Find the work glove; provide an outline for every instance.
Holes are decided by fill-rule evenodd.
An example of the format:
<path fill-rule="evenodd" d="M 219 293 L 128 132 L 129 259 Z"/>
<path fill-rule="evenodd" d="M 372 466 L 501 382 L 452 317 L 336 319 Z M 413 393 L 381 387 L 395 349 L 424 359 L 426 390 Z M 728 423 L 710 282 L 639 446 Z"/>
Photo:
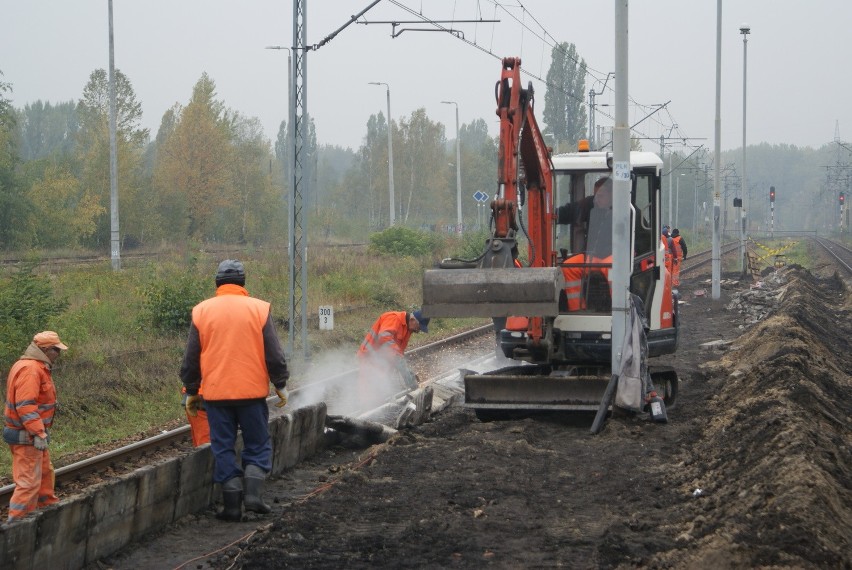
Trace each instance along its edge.
<path fill-rule="evenodd" d="M 37 450 L 44 451 L 48 449 L 48 443 L 46 439 L 39 436 L 35 436 L 33 440 L 33 445 Z"/>
<path fill-rule="evenodd" d="M 279 397 L 279 401 L 275 405 L 276 407 L 281 408 L 287 405 L 288 399 L 289 394 L 286 388 L 280 388 L 282 389 L 275 388 L 276 395 Z"/>
<path fill-rule="evenodd" d="M 189 416 L 196 417 L 201 405 L 202 400 L 202 396 L 198 394 L 194 395 L 188 395 L 186 400 L 185 407 L 186 411 Z"/>

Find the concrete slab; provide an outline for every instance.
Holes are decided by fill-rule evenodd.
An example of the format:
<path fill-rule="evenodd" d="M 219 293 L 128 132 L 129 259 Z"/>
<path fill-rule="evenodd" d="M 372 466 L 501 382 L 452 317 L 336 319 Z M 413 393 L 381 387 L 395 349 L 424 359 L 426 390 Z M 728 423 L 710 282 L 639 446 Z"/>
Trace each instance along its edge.
<path fill-rule="evenodd" d="M 132 532 L 134 536 L 143 535 L 152 530 L 160 528 L 172 522 L 175 518 L 175 508 L 178 497 L 179 486 L 174 483 L 180 479 L 180 463 L 174 460 L 170 460 L 159 464 L 144 467 L 137 471 L 139 481 L 136 505 L 136 511 L 133 518 L 133 528 Z"/>
<path fill-rule="evenodd" d="M 91 514 L 91 501 L 73 501 L 50 506 L 39 512 L 36 539 L 33 556 L 33 568 L 77 569 L 85 566 L 88 536 L 87 529 Z"/>
<path fill-rule="evenodd" d="M 176 520 L 188 514 L 197 512 L 212 503 L 212 489 L 213 457 L 208 444 L 195 449 L 189 454 L 178 459 L 177 494 L 174 516 Z"/>
<path fill-rule="evenodd" d="M 713 341 L 701 344 L 698 346 L 702 349 L 709 350 L 724 350 L 734 342 L 729 340 L 720 339 L 720 340 Z"/>
<path fill-rule="evenodd" d="M 140 478 L 133 474 L 129 476 L 119 478 L 114 481 L 98 485 L 90 489 L 87 494 L 92 499 L 92 515 L 88 529 L 89 537 L 86 559 L 93 561 L 109 555 L 128 543 L 133 539 L 134 517 Z"/>
<path fill-rule="evenodd" d="M 33 565 L 38 523 L 42 513 L 39 512 L 11 524 L 7 523 L 0 525 L 0 560 L 4 569 L 17 570 L 33 570 Z"/>

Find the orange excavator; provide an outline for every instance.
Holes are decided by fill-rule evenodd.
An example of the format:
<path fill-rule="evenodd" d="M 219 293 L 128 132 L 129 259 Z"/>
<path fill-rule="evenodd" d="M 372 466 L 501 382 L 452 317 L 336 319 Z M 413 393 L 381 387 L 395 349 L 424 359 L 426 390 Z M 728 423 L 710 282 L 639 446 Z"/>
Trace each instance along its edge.
<path fill-rule="evenodd" d="M 491 235 L 477 260 L 445 260 L 438 268 L 426 271 L 423 280 L 423 314 L 430 317 L 489 317 L 494 320 L 498 355 L 512 360 L 511 365 L 490 372 L 465 374 L 465 405 L 474 409 L 481 419 L 492 419 L 512 410 L 597 410 L 611 378 L 612 322 L 611 286 L 608 282 L 613 247 L 630 248 L 630 291 L 642 313 L 649 357 L 673 353 L 678 341 L 677 305 L 661 247 L 660 197 L 662 160 L 651 152 L 631 152 L 630 243 L 612 244 L 612 152 L 590 151 L 585 140 L 575 152 L 551 156 L 534 115 L 534 92 L 531 84 L 522 88 L 520 58 L 505 58 L 495 92 L 500 123 L 497 188 L 491 203 Z M 668 366 L 649 366 L 650 378 L 666 404 L 671 406 L 677 392 L 677 373 Z M 526 256 L 520 255 L 519 244 L 526 244 Z"/>

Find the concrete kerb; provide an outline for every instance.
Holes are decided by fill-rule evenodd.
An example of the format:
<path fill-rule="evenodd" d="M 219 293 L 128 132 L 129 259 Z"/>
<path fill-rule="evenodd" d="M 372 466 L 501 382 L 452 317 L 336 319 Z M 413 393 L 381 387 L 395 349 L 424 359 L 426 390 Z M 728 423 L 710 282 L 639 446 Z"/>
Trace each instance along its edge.
<path fill-rule="evenodd" d="M 11 570 L 32 570 L 36 568 L 58 568 L 76 570 L 114 553 L 149 533 L 186 515 L 204 510 L 209 506 L 214 495 L 212 480 L 212 455 L 208 446 L 202 446 L 176 458 L 142 468 L 132 473 L 95 486 L 84 493 L 34 513 L 19 521 L 0 525 L 0 568 Z M 273 447 L 273 474 L 278 474 L 316 453 L 323 440 L 326 411 L 324 402 L 277 416 L 269 422 Z"/>

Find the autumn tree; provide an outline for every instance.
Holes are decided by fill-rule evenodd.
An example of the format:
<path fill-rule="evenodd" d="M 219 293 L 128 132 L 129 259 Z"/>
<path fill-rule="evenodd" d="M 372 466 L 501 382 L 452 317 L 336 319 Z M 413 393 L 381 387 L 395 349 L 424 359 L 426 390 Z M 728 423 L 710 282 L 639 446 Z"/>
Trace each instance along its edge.
<path fill-rule="evenodd" d="M 223 220 L 223 223 L 237 221 L 236 225 L 231 227 L 234 239 L 240 243 L 249 242 L 259 243 L 278 236 L 282 237 L 286 235 L 286 213 L 280 189 L 273 186 L 271 169 L 272 155 L 269 141 L 264 136 L 262 126 L 257 118 L 247 119 L 237 115 L 232 122 L 232 142 L 234 155 L 232 177 L 234 189 L 237 199 L 236 203 L 238 216 L 235 220 Z M 231 208 L 225 208 L 223 212 L 228 212 Z"/>
<path fill-rule="evenodd" d="M 572 43 L 563 42 L 553 47 L 551 53 L 551 64 L 546 77 L 547 88 L 545 94 L 543 119 L 547 126 L 547 131 L 555 136 L 557 140 L 571 148 L 576 148 L 577 141 L 586 137 L 587 116 L 584 103 L 585 89 L 586 62 L 577 55 L 576 46 Z"/>
<path fill-rule="evenodd" d="M 463 215 L 466 224 L 478 217 L 477 204 L 472 198 L 472 194 L 478 191 L 491 195 L 495 194 L 497 179 L 497 145 L 494 137 L 489 136 L 487 124 L 482 118 L 475 120 L 468 124 L 462 124 L 459 131 L 462 171 L 462 188 L 465 193 L 462 197 Z"/>
<path fill-rule="evenodd" d="M 401 145 L 397 155 L 397 145 L 394 145 L 395 154 L 404 159 L 394 161 L 396 200 L 401 199 L 402 223 L 413 221 L 430 224 L 448 223 L 454 219 L 455 188 L 450 192 L 448 173 L 451 165 L 447 162 L 445 130 L 443 124 L 429 120 L 424 107 L 414 111 L 410 117 L 400 121 Z M 435 183 L 438 179 L 442 180 L 441 185 Z M 399 169 L 397 176 L 397 164 Z"/>
<path fill-rule="evenodd" d="M 186 107 L 180 109 L 172 132 L 166 136 L 159 150 L 154 175 L 155 186 L 164 201 L 164 221 L 176 237 L 198 239 L 214 239 L 222 236 L 215 226 L 216 220 L 226 219 L 228 210 L 235 217 L 239 218 L 238 199 L 231 179 L 231 164 L 233 153 L 229 139 L 230 119 L 222 102 L 216 99 L 215 82 L 204 72 L 193 88 L 192 97 Z"/>
<path fill-rule="evenodd" d="M 77 105 L 79 128 L 77 139 L 77 153 L 80 165 L 80 188 L 94 193 L 103 212 L 97 221 L 96 231 L 91 234 L 88 245 L 110 244 L 110 187 L 109 78 L 106 70 L 98 69 L 93 71 Z M 119 216 L 122 241 L 127 234 L 141 236 L 144 232 L 143 227 L 148 211 L 148 202 L 140 195 L 142 156 L 149 134 L 148 130 L 141 127 L 142 109 L 129 80 L 120 70 L 115 71 L 116 112 L 116 143 L 118 170 Z"/>
<path fill-rule="evenodd" d="M 33 103 L 27 104 L 17 113 L 18 133 L 18 146 L 20 154 L 22 160 L 27 161 L 55 155 L 68 155 L 73 152 L 78 130 L 77 107 L 76 103 L 71 101 L 55 104 L 38 100 Z"/>
<path fill-rule="evenodd" d="M 348 183 L 364 198 L 356 200 L 354 191 L 343 201 L 352 211 L 356 212 L 366 220 L 369 227 L 375 230 L 387 227 L 390 219 L 389 210 L 388 141 L 387 132 L 388 124 L 383 112 L 369 116 L 367 123 L 367 131 L 362 144 L 358 151 L 358 178 Z M 399 202 L 395 202 L 395 207 L 399 208 Z"/>
<path fill-rule="evenodd" d="M 12 88 L 9 83 L 0 80 L 0 247 L 8 248 L 21 245 L 20 221 L 27 213 L 27 204 L 16 174 L 16 169 L 18 158 L 14 137 L 16 125 L 16 118 L 14 110 L 6 94 L 11 92 Z"/>
<path fill-rule="evenodd" d="M 94 188 L 84 188 L 69 166 L 67 162 L 51 163 L 45 171 L 43 176 L 30 187 L 27 196 L 32 209 L 32 215 L 28 216 L 26 227 L 30 237 L 30 243 L 35 246 L 50 248 L 63 248 L 77 246 L 91 237 L 97 230 L 98 221 L 106 211 Z"/>

